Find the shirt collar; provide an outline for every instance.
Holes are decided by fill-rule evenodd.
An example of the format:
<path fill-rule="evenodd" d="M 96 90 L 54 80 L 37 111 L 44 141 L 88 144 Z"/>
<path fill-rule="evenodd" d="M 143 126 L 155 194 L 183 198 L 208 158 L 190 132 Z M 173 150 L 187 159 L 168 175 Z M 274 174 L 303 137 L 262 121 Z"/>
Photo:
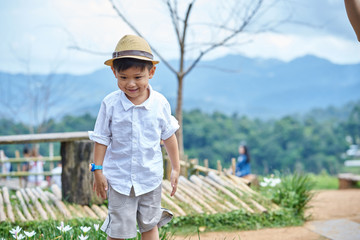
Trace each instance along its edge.
<path fill-rule="evenodd" d="M 121 91 L 121 95 L 120 97 L 122 105 L 125 111 L 128 111 L 130 108 L 135 107 L 143 107 L 148 110 L 152 109 L 151 108 L 151 104 L 153 101 L 153 91 L 151 86 L 149 83 L 148 87 L 149 91 L 149 95 L 148 99 L 143 102 L 143 103 L 139 105 L 135 105 L 128 99 L 123 91 Z"/>

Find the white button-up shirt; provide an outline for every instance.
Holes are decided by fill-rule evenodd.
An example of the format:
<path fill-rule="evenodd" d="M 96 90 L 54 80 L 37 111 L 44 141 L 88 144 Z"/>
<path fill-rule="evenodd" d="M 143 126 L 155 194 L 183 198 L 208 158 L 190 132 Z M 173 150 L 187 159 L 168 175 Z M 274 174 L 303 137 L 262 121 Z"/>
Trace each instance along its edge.
<path fill-rule="evenodd" d="M 136 196 L 144 194 L 153 190 L 160 185 L 163 177 L 163 161 L 160 143 L 161 139 L 165 140 L 172 136 L 179 127 L 177 120 L 171 114 L 170 105 L 163 95 L 153 90 L 149 84 L 150 93 L 149 98 L 140 105 L 134 105 L 120 89 L 105 97 L 101 105 L 95 125 L 94 131 L 89 133 L 89 138 L 94 141 L 107 146 L 107 150 L 105 156 L 103 164 L 103 172 L 112 188 L 124 195 L 130 195 L 131 188 L 133 185 Z"/>

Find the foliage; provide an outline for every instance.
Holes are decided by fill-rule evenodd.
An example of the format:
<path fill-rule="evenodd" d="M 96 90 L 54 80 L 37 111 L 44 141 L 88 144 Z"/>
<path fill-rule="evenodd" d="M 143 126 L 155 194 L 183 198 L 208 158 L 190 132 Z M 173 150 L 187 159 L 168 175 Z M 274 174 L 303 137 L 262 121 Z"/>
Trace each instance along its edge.
<path fill-rule="evenodd" d="M 261 188 L 263 192 L 265 191 L 272 201 L 279 205 L 281 208 L 264 213 L 250 213 L 242 209 L 226 213 L 208 214 L 200 214 L 188 216 L 175 217 L 166 227 L 170 231 L 184 234 L 197 232 L 200 228 L 212 231 L 229 230 L 250 230 L 263 228 L 276 227 L 295 226 L 303 224 L 305 219 L 304 212 L 307 208 L 310 201 L 313 195 L 312 190 L 313 182 L 309 175 L 290 175 L 281 178 L 281 182 L 274 187 Z"/>
<path fill-rule="evenodd" d="M 64 222 L 64 225 L 68 225 L 73 228 L 66 232 L 61 232 L 57 227 L 61 226 L 61 222 L 56 220 L 38 221 L 16 222 L 15 223 L 5 222 L 0 223 L 0 238 L 11 239 L 11 235 L 9 231 L 19 225 L 23 230 L 28 231 L 36 231 L 35 239 L 55 239 L 59 236 L 63 237 L 60 239 L 75 239 L 82 234 L 83 234 L 79 226 L 93 226 L 93 224 L 101 224 L 101 221 L 88 218 L 79 218 L 70 220 Z M 106 239 L 106 235 L 101 231 L 97 231 L 92 228 L 89 232 L 89 239 Z"/>
<path fill-rule="evenodd" d="M 223 167 L 230 167 L 232 157 L 237 157 L 238 144 L 245 141 L 250 149 L 252 173 L 268 175 L 276 170 L 284 172 L 295 172 L 293 171 L 319 173 L 324 170 L 333 176 L 341 171 L 344 159 L 343 154 L 348 148 L 350 143 L 359 143 L 360 139 L 359 130 L 360 102 L 350 104 L 338 109 L 332 108 L 321 110 L 314 110 L 303 116 L 288 116 L 275 120 L 265 120 L 253 119 L 235 114 L 229 116 L 219 112 L 207 113 L 197 110 L 184 112 L 184 121 L 183 128 L 185 153 L 191 158 L 198 158 L 201 164 L 204 159 L 208 159 L 210 167 L 216 168 L 216 161 L 221 159 Z M 81 116 L 66 116 L 58 121 L 49 120 L 45 127 L 51 132 L 85 131 L 92 130 L 95 122 L 95 117 L 86 114 Z M 6 119 L 0 119 L 0 135 L 21 134 L 28 133 L 29 126 Z M 9 157 L 13 157 L 15 149 L 22 151 L 22 146 L 7 145 L 1 147 Z M 43 155 L 47 155 L 47 144 L 42 144 L 39 152 Z M 59 151 L 59 143 L 55 147 L 55 153 Z"/>
<path fill-rule="evenodd" d="M 311 192 L 312 180 L 307 176 L 297 175 L 283 177 L 280 184 L 273 188 L 268 188 L 271 197 L 273 201 L 281 206 L 281 208 L 264 213 L 250 213 L 242 209 L 226 213 L 208 214 L 200 214 L 176 217 L 168 224 L 160 229 L 160 239 L 171 239 L 172 235 L 169 233 L 194 233 L 202 229 L 213 231 L 228 230 L 248 230 L 273 227 L 280 227 L 301 225 L 304 221 L 304 211 L 312 196 Z M 0 223 L 0 237 L 10 238 L 9 231 L 16 226 L 20 226 L 23 230 L 30 231 L 36 231 L 41 238 L 38 239 L 54 239 L 60 235 L 65 239 L 75 239 L 82 234 L 79 226 L 93 226 L 93 224 L 99 224 L 103 221 L 85 218 L 79 218 L 66 221 L 64 225 L 72 226 L 72 230 L 61 234 L 58 229 L 60 222 L 52 220 L 37 222 L 39 221 L 35 221 L 10 223 L 6 222 Z M 89 239 L 105 239 L 105 234 L 100 231 L 95 231 L 91 228 L 91 235 L 89 232 Z M 139 234 L 136 239 L 141 239 Z"/>
<path fill-rule="evenodd" d="M 280 183 L 270 190 L 271 198 L 273 202 L 286 209 L 291 209 L 295 215 L 300 217 L 304 219 L 304 213 L 308 206 L 307 206 L 313 196 L 313 192 L 312 192 L 314 184 L 312 180 L 309 175 L 293 174 L 295 175 L 289 175 L 282 178 Z"/>
<path fill-rule="evenodd" d="M 168 231 L 175 232 L 177 234 L 181 233 L 184 234 L 197 232 L 199 228 L 204 228 L 211 231 L 230 230 L 248 230 L 264 228 L 275 227 L 294 226 L 303 224 L 303 220 L 292 212 L 290 209 L 283 209 L 275 211 L 271 211 L 267 213 L 249 213 L 244 210 L 238 210 L 226 213 L 208 214 L 202 214 L 187 216 L 175 217 L 169 224 L 165 226 Z"/>
<path fill-rule="evenodd" d="M 325 111 L 314 110 L 303 116 L 288 116 L 275 120 L 268 120 L 250 119 L 244 116 L 235 115 L 230 116 L 217 112 L 210 114 L 195 110 L 184 113 L 184 145 L 186 154 L 191 158 L 205 159 L 209 159 L 210 167 L 216 168 L 216 160 L 222 160 L 223 167 L 229 167 L 231 163 L 231 158 L 236 157 L 238 145 L 245 141 L 250 150 L 252 171 L 257 174 L 270 174 L 276 170 L 288 172 L 307 172 L 320 173 L 323 169 L 333 175 L 337 173 L 343 164 L 343 154 L 349 147 L 346 137 L 350 135 L 353 143 L 360 135 L 357 135 L 359 123 L 355 121 L 360 113 L 360 102 L 352 104 L 352 110 L 348 111 L 349 105 L 344 106 L 348 115 L 344 118 L 344 113 L 333 108 L 327 109 L 328 115 Z M 327 118 L 318 120 L 317 116 L 320 114 L 330 116 Z M 335 118 L 337 111 L 339 117 Z"/>
<path fill-rule="evenodd" d="M 12 235 L 10 234 L 10 230 L 16 228 L 18 225 L 24 231 L 35 231 L 36 235 L 31 239 L 65 239 L 63 240 L 77 239 L 81 235 L 88 235 L 88 240 L 106 239 L 106 235 L 103 231 L 99 230 L 95 230 L 92 226 L 95 224 L 101 225 L 103 221 L 87 218 L 79 218 L 65 221 L 63 225 L 68 225 L 71 229 L 65 232 L 61 232 L 58 228 L 61 224 L 61 222 L 55 220 L 39 221 L 17 222 L 13 223 L 7 222 L 0 222 L 0 238 L 9 239 L 13 239 Z M 161 229 L 160 228 L 159 235 L 159 239 L 162 240 L 171 239 L 172 235 Z M 85 234 L 85 233 L 79 228 L 84 226 L 92 227 L 90 231 Z M 141 236 L 139 233 L 138 236 L 131 240 L 141 240 Z"/>
<path fill-rule="evenodd" d="M 314 190 L 334 189 L 338 189 L 339 185 L 338 178 L 334 176 L 329 175 L 326 171 L 322 171 L 321 173 L 317 175 L 313 174 L 309 174 L 309 175 L 311 179 L 314 183 Z"/>

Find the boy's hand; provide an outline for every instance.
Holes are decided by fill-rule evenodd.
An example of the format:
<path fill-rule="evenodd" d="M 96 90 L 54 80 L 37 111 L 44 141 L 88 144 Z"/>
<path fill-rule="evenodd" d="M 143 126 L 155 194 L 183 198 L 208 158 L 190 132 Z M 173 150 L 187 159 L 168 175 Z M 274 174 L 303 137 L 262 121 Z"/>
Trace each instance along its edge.
<path fill-rule="evenodd" d="M 178 180 L 179 176 L 179 172 L 175 170 L 172 170 L 170 179 L 172 188 L 172 191 L 170 195 L 172 197 L 174 196 L 177 190 Z"/>
<path fill-rule="evenodd" d="M 93 191 L 95 191 L 97 195 L 98 196 L 104 199 L 108 198 L 107 197 L 108 184 L 107 181 L 106 177 L 104 176 L 101 170 L 98 170 L 94 172 L 94 178 Z"/>

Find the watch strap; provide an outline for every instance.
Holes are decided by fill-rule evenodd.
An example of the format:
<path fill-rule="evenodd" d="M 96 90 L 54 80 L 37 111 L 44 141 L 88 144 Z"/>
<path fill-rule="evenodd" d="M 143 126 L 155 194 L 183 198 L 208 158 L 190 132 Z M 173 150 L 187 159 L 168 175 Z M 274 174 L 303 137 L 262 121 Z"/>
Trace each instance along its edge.
<path fill-rule="evenodd" d="M 92 171 L 92 172 L 96 170 L 102 170 L 103 168 L 103 166 L 101 165 L 96 165 L 93 163 L 91 163 L 89 167 L 90 171 Z"/>

